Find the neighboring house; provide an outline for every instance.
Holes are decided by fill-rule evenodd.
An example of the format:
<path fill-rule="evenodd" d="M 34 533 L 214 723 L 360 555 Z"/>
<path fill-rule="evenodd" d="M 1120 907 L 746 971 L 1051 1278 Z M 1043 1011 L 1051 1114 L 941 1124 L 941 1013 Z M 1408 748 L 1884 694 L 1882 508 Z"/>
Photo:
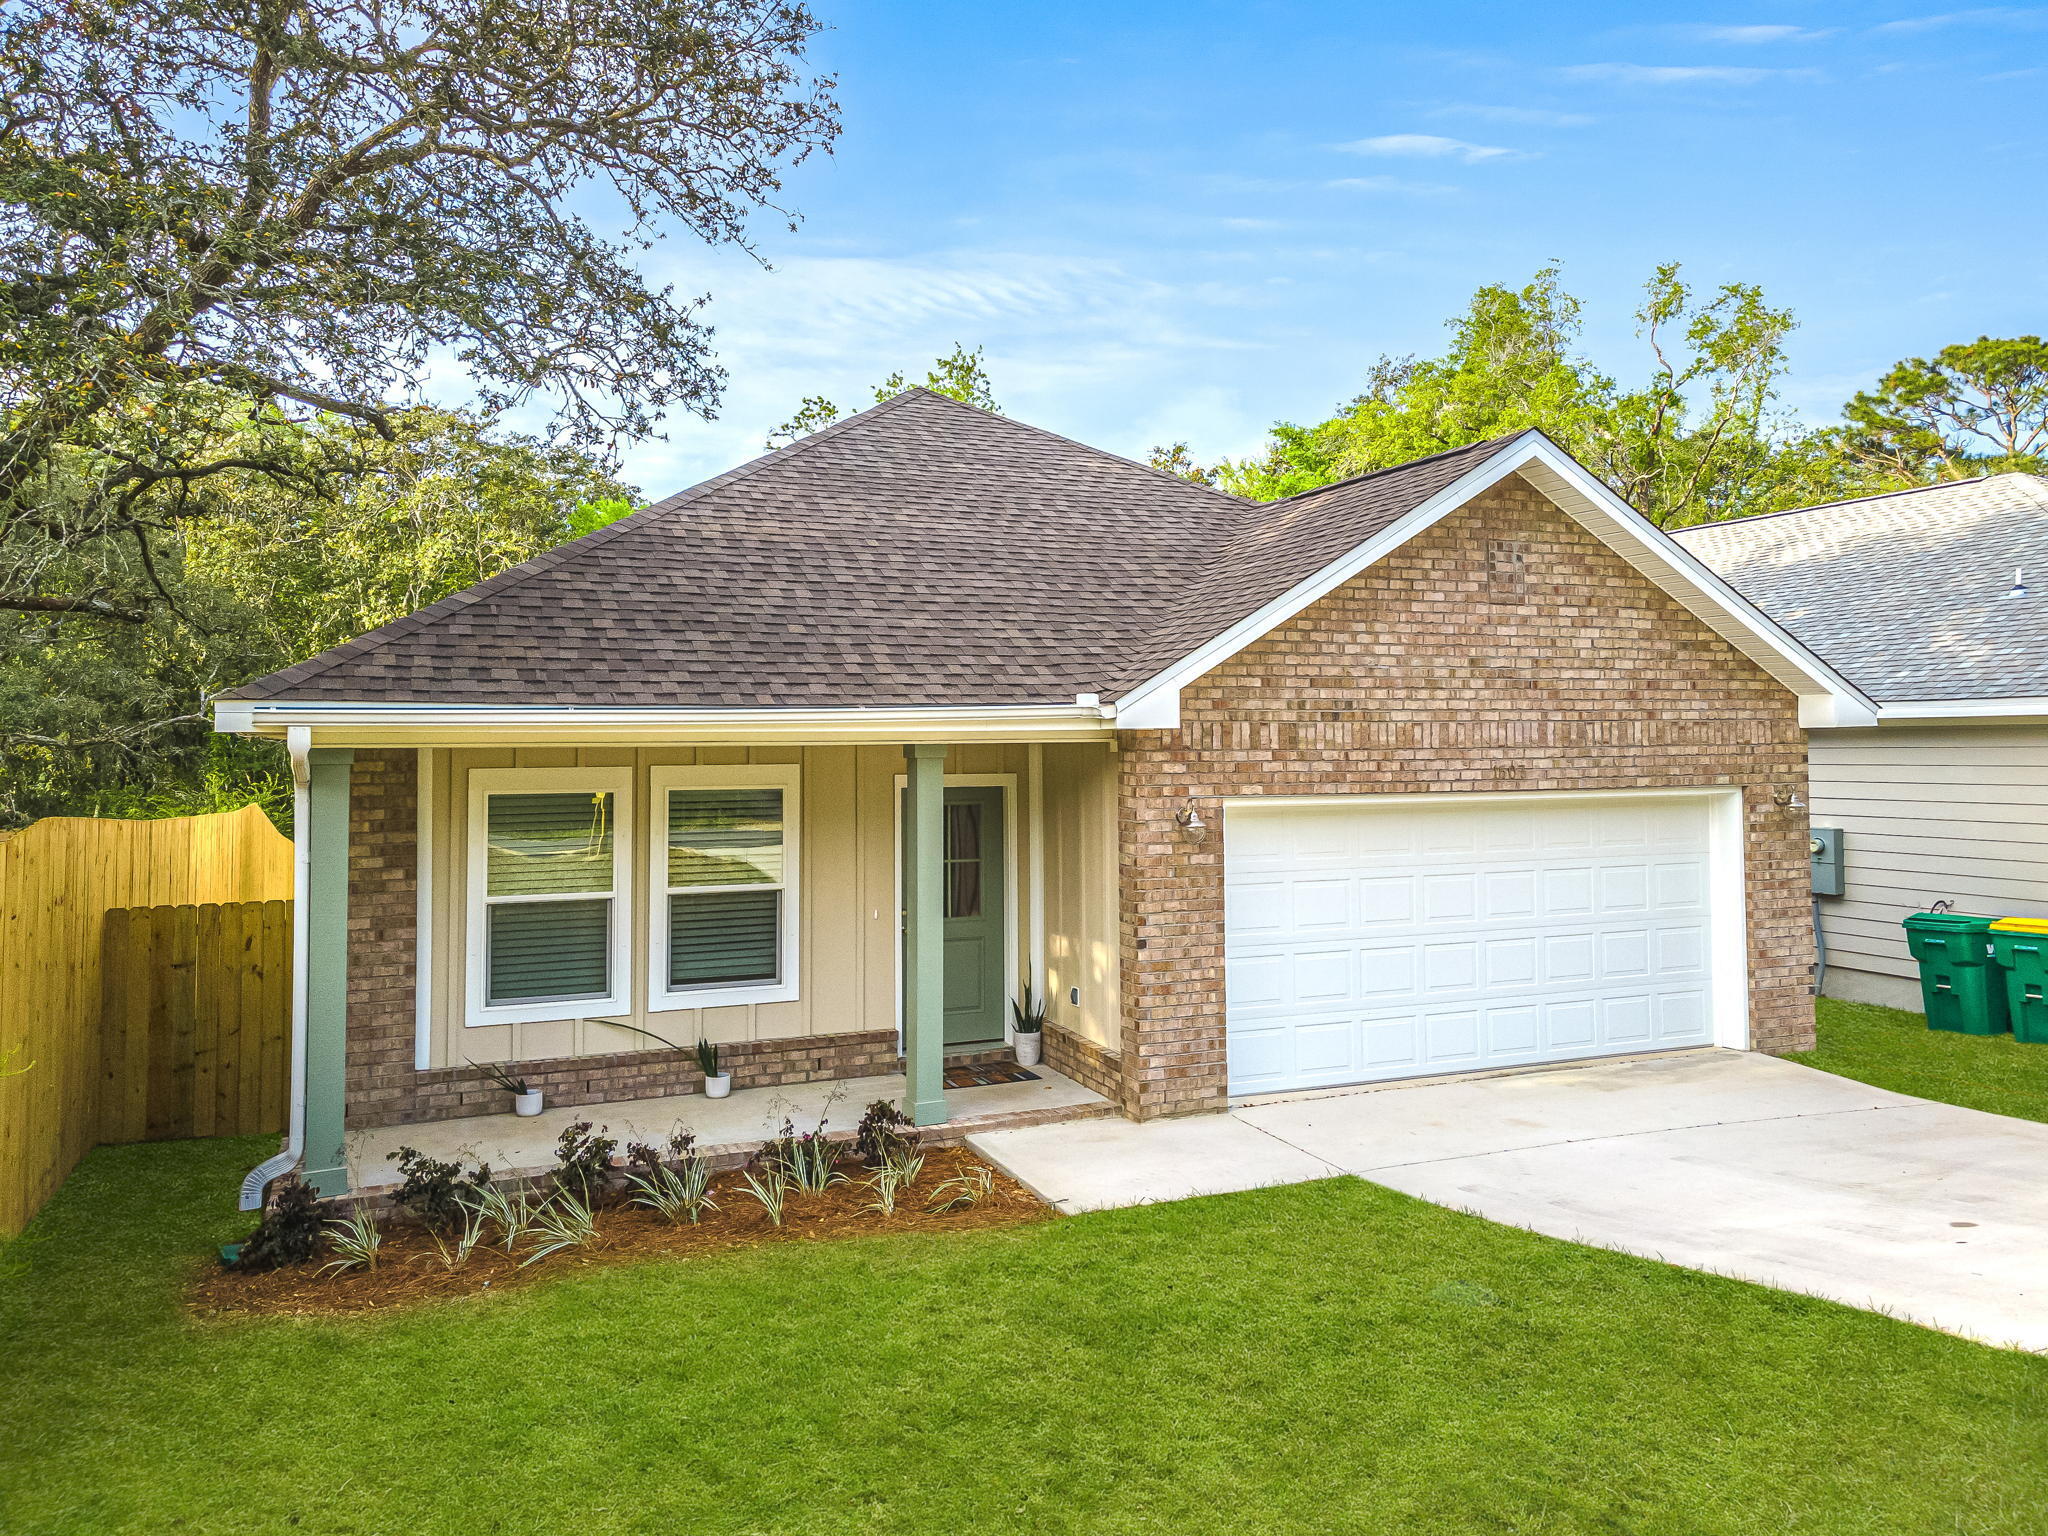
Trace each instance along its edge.
<path fill-rule="evenodd" d="M 1856 691 L 1536 432 L 1480 444 L 1271 504 L 1246 502 L 917 389 L 217 702 L 219 728 L 287 739 L 303 781 L 303 1092 L 308 1171 L 326 1189 L 343 1182 L 342 1133 L 505 1109 L 473 1062 L 515 1061 L 560 1104 L 694 1091 L 694 1065 L 607 1021 L 725 1042 L 744 1086 L 905 1071 L 916 1118 L 943 1120 L 942 1057 L 1003 1048 L 1009 999 L 1026 983 L 1053 1002 L 1046 1063 L 1138 1118 L 1220 1109 L 1235 1096 L 1703 1045 L 1786 1050 L 1812 1031 L 1803 721 L 1870 717 Z"/>
<path fill-rule="evenodd" d="M 1961 912 L 2048 918 L 2048 481 L 2033 475 L 2004 474 L 1683 530 L 1677 539 L 1877 703 L 1873 726 L 1815 730 L 1810 740 L 1813 824 L 1842 831 L 1844 893 L 1820 900 L 1827 955 L 1825 993 L 1919 1010 L 1918 972 L 1903 943 L 1901 918 L 1945 900 Z"/>

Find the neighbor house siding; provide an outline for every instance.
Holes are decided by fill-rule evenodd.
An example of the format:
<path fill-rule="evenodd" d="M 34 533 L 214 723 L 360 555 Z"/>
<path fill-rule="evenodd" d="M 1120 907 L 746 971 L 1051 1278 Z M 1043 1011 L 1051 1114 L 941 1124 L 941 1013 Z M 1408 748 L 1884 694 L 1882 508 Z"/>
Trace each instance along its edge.
<path fill-rule="evenodd" d="M 1964 913 L 2048 918 L 2048 726 L 1943 726 L 1814 732 L 1811 742 L 1812 823 L 1844 832 L 1845 894 L 1820 901 L 1828 950 L 1827 994 L 1918 1010 L 1917 966 L 1906 953 L 1900 922 L 1906 915 L 1945 900 Z"/>
<path fill-rule="evenodd" d="M 1226 1099 L 1222 799 L 1266 795 L 1740 787 L 1744 804 L 1751 1040 L 1761 1050 L 1799 1049 L 1813 1039 L 1805 812 L 1787 806 L 1805 786 L 1805 747 L 1793 696 L 1518 477 L 1506 480 L 1184 690 L 1179 729 L 1130 733 L 1119 752 L 1122 865 L 1122 1045 L 1126 1110 L 1144 1117 L 1219 1108 Z M 1192 802 L 1208 825 L 1198 833 L 1178 826 L 1174 815 Z"/>

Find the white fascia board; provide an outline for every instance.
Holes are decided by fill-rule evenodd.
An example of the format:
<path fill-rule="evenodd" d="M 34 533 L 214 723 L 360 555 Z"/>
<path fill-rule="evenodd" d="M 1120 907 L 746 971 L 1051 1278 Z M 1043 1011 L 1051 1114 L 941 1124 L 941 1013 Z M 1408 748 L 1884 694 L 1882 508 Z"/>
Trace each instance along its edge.
<path fill-rule="evenodd" d="M 1180 725 L 1180 690 L 1510 475 L 1520 472 L 1576 520 L 1686 608 L 1762 666 L 1800 698 L 1802 724 L 1871 724 L 1876 718 L 1871 701 L 1705 566 L 1540 434 L 1532 431 L 1518 438 L 1338 560 L 1238 622 L 1176 664 L 1127 692 L 1117 704 L 1116 721 L 1120 729 L 1171 729 Z"/>
<path fill-rule="evenodd" d="M 1096 704 L 880 709 L 644 709 L 559 706 L 506 707 L 469 705 L 329 703 L 285 700 L 217 700 L 213 707 L 216 732 L 280 737 L 293 726 L 311 729 L 320 745 L 336 746 L 441 746 L 525 744 L 595 744 L 764 743 L 847 744 L 928 741 L 950 742 L 1113 739 L 1109 708 Z"/>
<path fill-rule="evenodd" d="M 2048 717 L 2048 696 L 2012 696 L 1996 698 L 1881 702 L 1876 707 L 1876 725 L 1947 721 L 2036 721 Z"/>

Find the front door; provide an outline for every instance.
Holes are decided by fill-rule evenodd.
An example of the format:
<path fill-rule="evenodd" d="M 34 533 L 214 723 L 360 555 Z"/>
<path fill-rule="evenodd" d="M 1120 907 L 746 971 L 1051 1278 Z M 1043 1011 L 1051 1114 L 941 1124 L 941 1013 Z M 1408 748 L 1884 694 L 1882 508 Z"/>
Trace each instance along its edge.
<path fill-rule="evenodd" d="M 948 1051 L 998 1045 L 1004 1040 L 1007 993 L 1004 850 L 1004 791 L 998 787 L 947 787 L 944 792 L 944 1042 Z"/>

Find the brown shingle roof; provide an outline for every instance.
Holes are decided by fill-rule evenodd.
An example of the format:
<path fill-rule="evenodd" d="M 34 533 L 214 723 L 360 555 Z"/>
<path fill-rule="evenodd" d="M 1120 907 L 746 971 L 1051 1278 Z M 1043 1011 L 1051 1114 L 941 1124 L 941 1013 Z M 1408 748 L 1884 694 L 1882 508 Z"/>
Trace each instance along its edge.
<path fill-rule="evenodd" d="M 702 708 L 1056 704 L 1088 691 L 1112 699 L 1336 559 L 1502 446 L 1484 443 L 1275 503 L 1250 503 L 922 390 L 913 390 L 335 649 L 232 691 L 226 698 L 351 702 Z"/>

